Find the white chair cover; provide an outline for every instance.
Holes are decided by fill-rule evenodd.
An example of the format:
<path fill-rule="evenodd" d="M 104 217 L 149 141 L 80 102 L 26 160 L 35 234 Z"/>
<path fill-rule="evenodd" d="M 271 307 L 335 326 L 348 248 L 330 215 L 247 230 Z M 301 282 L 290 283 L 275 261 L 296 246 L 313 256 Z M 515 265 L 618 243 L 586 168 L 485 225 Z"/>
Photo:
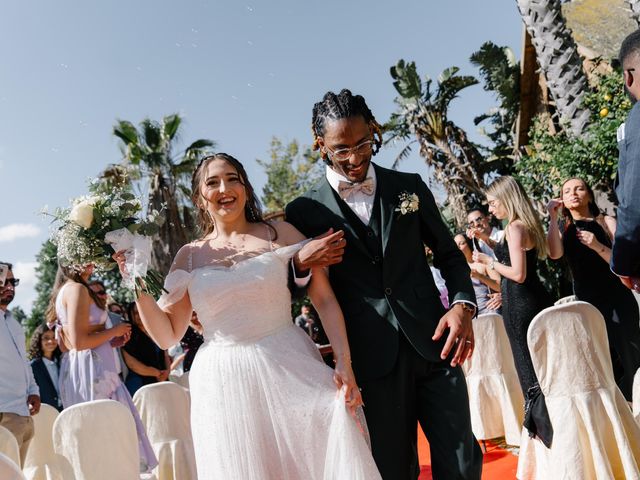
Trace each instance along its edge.
<path fill-rule="evenodd" d="M 555 305 L 560 305 L 576 301 L 576 299 L 577 299 L 575 295 L 568 295 L 570 296 L 566 296 L 559 299 L 553 304 Z"/>
<path fill-rule="evenodd" d="M 19 446 L 16 438 L 11 431 L 4 427 L 0 426 L 0 452 L 6 456 L 17 465 L 20 466 L 20 457 Z"/>
<path fill-rule="evenodd" d="M 473 356 L 463 364 L 468 388 L 472 427 L 474 435 L 481 440 L 504 436 L 507 444 L 520 446 L 520 436 L 522 427 L 524 399 L 515 368 L 513 357 L 502 317 L 498 314 L 482 314 L 473 320 L 475 347 Z"/>
<path fill-rule="evenodd" d="M 189 372 L 185 372 L 181 375 L 177 376 L 171 376 L 170 379 L 173 382 L 187 389 L 189 389 Z"/>
<path fill-rule="evenodd" d="M 62 411 L 54 422 L 53 431 L 53 440 L 55 452 L 66 458 L 72 466 L 76 480 L 136 480 L 140 478 L 139 467 L 140 458 L 135 423 L 130 411 L 121 403 L 111 400 L 97 400 L 74 405 Z"/>
<path fill-rule="evenodd" d="M 549 450 L 538 440 L 531 439 L 523 432 L 517 475 L 518 479 L 578 479 L 582 480 L 611 479 L 638 479 L 640 462 L 640 428 L 635 422 L 628 404 L 617 387 L 614 380 L 604 319 L 596 308 L 586 302 L 574 302 L 548 308 L 536 315 L 528 329 L 527 339 L 534 366 L 554 430 L 552 446 Z"/>
<path fill-rule="evenodd" d="M 634 374 L 634 379 L 632 391 L 632 402 L 633 414 L 637 422 L 640 423 L 640 369 Z"/>
<path fill-rule="evenodd" d="M 133 401 L 137 408 L 159 462 L 156 473 L 159 480 L 170 480 L 193 479 L 197 478 L 193 443 L 190 422 L 190 399 L 188 391 L 176 383 L 170 382 L 161 382 L 141 387 L 134 396 Z"/>
<path fill-rule="evenodd" d="M 55 453 L 53 442 L 53 425 L 59 413 L 55 408 L 42 402 L 39 413 L 33 417 L 34 421 L 34 436 L 29 445 L 23 468 L 23 474 L 27 480 L 65 480 L 74 478 L 73 469 L 67 460 L 63 457 Z"/>
<path fill-rule="evenodd" d="M 19 466 L 8 456 L 0 452 L 0 479 L 5 480 L 24 480 L 25 478 L 20 470 Z"/>

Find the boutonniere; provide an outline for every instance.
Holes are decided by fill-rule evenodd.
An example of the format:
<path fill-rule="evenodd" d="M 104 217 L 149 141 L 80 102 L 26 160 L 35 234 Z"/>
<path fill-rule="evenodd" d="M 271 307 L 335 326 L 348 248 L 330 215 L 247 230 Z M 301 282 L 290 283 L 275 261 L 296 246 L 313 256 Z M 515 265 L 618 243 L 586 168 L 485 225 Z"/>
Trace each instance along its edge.
<path fill-rule="evenodd" d="M 394 210 L 399 212 L 403 215 L 416 212 L 419 208 L 419 197 L 414 193 L 404 192 L 399 195 L 399 206 Z"/>

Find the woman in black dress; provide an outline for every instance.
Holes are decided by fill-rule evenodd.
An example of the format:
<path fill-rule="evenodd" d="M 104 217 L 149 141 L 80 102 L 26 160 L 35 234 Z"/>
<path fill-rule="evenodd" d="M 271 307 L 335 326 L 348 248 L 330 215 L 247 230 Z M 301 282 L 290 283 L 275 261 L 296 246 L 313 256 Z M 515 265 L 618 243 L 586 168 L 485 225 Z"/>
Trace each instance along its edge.
<path fill-rule="evenodd" d="M 522 186 L 511 176 L 504 176 L 497 179 L 488 187 L 486 195 L 490 212 L 499 220 L 507 220 L 504 239 L 494 249 L 498 261 L 485 254 L 477 252 L 473 254 L 474 260 L 485 264 L 489 270 L 494 270 L 501 275 L 502 311 L 505 327 L 510 343 L 520 384 L 525 398 L 525 412 L 524 425 L 532 436 L 538 436 L 547 447 L 551 445 L 553 433 L 546 406 L 533 366 L 527 343 L 527 330 L 534 316 L 545 308 L 552 305 L 552 298 L 540 281 L 537 274 L 537 260 L 545 258 L 547 253 L 546 239 L 540 220 Z"/>
<path fill-rule="evenodd" d="M 617 384 L 627 400 L 632 401 L 633 376 L 640 366 L 640 311 L 633 295 L 610 270 L 609 264 L 612 242 L 616 227 L 616 222 L 614 218 L 602 214 L 595 202 L 592 189 L 581 178 L 573 178 L 564 182 L 561 191 L 561 198 L 551 200 L 547 206 L 550 217 L 550 223 L 547 239 L 550 252 L 549 257 L 556 260 L 564 255 L 572 272 L 574 293 L 578 299 L 592 304 L 601 312 L 605 320 L 613 363 L 621 363 L 622 371 L 616 378 Z M 562 210 L 562 218 L 558 218 Z"/>
<path fill-rule="evenodd" d="M 140 387 L 150 384 L 167 380 L 170 369 L 170 359 L 167 352 L 158 347 L 148 334 L 140 318 L 136 304 L 132 303 L 128 308 L 128 316 L 132 322 L 131 338 L 122 350 L 124 360 L 129 370 L 125 384 L 132 397 Z"/>

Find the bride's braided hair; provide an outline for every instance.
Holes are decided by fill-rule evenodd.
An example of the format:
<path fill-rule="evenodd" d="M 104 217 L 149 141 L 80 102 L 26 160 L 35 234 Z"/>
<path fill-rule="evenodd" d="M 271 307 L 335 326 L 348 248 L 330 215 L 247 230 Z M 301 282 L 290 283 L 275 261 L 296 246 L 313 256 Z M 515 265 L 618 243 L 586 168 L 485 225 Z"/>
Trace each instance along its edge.
<path fill-rule="evenodd" d="M 197 217 L 198 225 L 203 237 L 208 235 L 214 231 L 215 223 L 209 215 L 202 201 L 201 186 L 204 179 L 203 174 L 209 164 L 215 160 L 223 160 L 230 164 L 236 171 L 239 176 L 241 184 L 245 187 L 246 197 L 246 201 L 244 210 L 245 214 L 245 219 L 250 223 L 262 223 L 268 226 L 272 232 L 272 240 L 276 240 L 277 236 L 277 232 L 274 227 L 264 220 L 260 202 L 256 195 L 253 187 L 249 181 L 246 171 L 241 162 L 229 154 L 223 153 L 217 153 L 204 156 L 200 161 L 192 176 L 192 191 L 191 198 L 197 209 Z"/>
<path fill-rule="evenodd" d="M 351 91 L 343 88 L 337 96 L 334 92 L 327 92 L 321 101 L 315 104 L 313 108 L 312 123 L 312 130 L 314 141 L 312 148 L 317 151 L 320 147 L 318 139 L 324 135 L 327 120 L 337 120 L 354 117 L 362 116 L 373 131 L 374 140 L 373 156 L 378 152 L 382 144 L 382 129 L 380 125 L 376 120 L 366 103 L 365 99 L 360 95 L 353 95 Z M 322 156 L 325 162 L 330 165 L 331 163 L 326 154 L 322 152 Z"/>

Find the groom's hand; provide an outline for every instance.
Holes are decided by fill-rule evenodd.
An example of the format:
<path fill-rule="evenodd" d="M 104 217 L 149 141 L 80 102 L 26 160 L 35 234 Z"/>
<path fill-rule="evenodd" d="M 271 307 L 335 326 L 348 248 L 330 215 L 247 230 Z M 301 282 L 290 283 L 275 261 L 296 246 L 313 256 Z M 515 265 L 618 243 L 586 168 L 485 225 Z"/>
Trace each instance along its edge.
<path fill-rule="evenodd" d="M 464 309 L 461 303 L 457 303 L 445 313 L 438 324 L 432 338 L 435 342 L 440 339 L 448 327 L 449 333 L 441 354 L 443 360 L 448 357 L 453 348 L 456 348 L 450 365 L 454 367 L 462 363 L 472 355 L 474 346 L 474 338 L 472 326 L 472 320 L 473 314 Z"/>
<path fill-rule="evenodd" d="M 305 274 L 310 268 L 321 268 L 336 264 L 341 262 L 346 242 L 343 230 L 334 232 L 332 227 L 327 232 L 314 238 L 298 251 L 294 257 L 294 263 L 296 270 L 296 274 Z"/>

